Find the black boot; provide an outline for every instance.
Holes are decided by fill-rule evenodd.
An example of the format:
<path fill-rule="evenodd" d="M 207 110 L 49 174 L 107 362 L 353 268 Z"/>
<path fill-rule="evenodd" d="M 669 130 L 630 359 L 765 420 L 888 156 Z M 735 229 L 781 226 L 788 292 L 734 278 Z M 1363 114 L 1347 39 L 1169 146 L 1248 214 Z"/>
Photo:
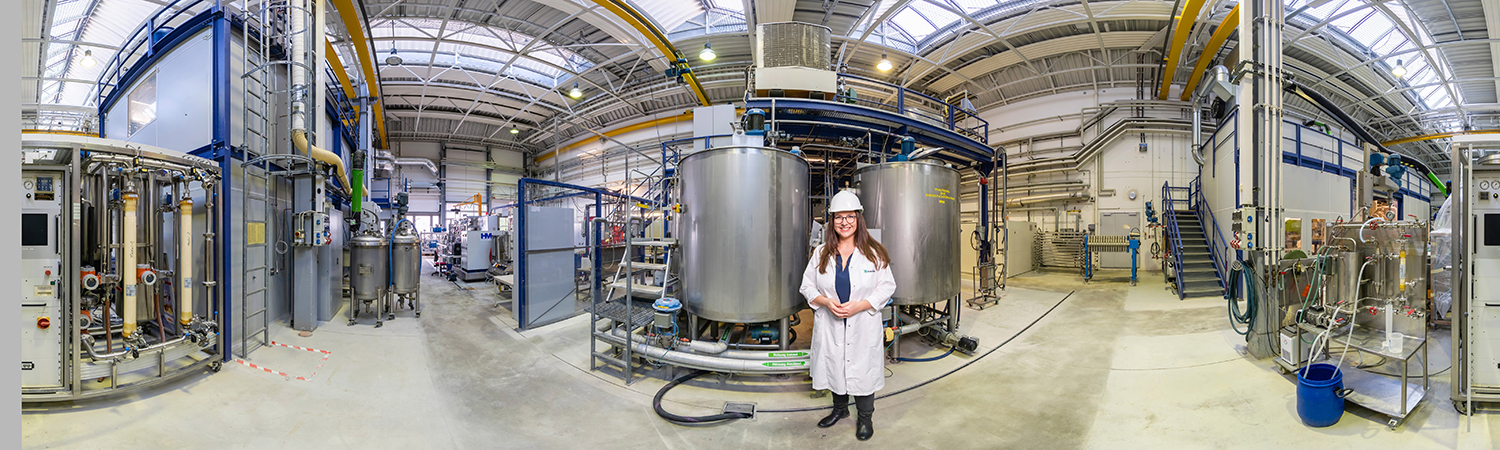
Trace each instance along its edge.
<path fill-rule="evenodd" d="M 874 396 L 873 395 L 857 396 L 855 398 L 857 408 L 856 437 L 862 441 L 870 439 L 873 435 L 873 429 L 872 418 L 874 410 Z"/>
<path fill-rule="evenodd" d="M 823 428 L 827 428 L 833 426 L 841 419 L 849 417 L 850 413 L 848 407 L 848 395 L 833 395 L 833 408 L 829 415 L 818 422 L 818 427 Z"/>

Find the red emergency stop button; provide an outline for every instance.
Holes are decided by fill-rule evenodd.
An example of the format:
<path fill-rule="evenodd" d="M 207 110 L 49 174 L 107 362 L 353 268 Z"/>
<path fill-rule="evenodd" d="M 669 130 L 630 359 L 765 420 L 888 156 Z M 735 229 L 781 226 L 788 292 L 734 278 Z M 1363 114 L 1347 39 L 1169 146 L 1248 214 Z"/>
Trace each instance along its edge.
<path fill-rule="evenodd" d="M 46 270 L 45 273 L 46 276 L 50 276 L 51 275 L 51 271 L 50 270 Z"/>
<path fill-rule="evenodd" d="M 40 329 L 46 329 L 50 327 L 50 319 L 46 317 L 42 317 L 37 319 L 37 327 Z"/>

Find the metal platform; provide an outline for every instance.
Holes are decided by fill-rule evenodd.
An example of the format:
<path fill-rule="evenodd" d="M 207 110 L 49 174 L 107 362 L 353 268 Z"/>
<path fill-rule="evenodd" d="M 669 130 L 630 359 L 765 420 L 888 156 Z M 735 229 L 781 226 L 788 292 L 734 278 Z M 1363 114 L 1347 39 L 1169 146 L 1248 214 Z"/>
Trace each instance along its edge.
<path fill-rule="evenodd" d="M 1393 428 L 1399 425 L 1419 406 L 1427 391 L 1427 387 L 1414 383 L 1405 383 L 1401 380 L 1375 374 L 1352 367 L 1341 368 L 1344 385 L 1353 390 L 1346 399 L 1368 409 L 1386 415 L 1389 419 L 1386 426 Z M 1402 396 L 1404 386 L 1404 404 Z"/>
<path fill-rule="evenodd" d="M 631 312 L 632 320 L 626 321 L 626 307 L 624 303 L 615 301 L 608 301 L 599 304 L 597 310 L 592 312 L 603 318 L 611 319 L 618 323 L 629 323 L 629 329 L 634 329 L 645 325 L 651 322 L 654 317 L 654 313 L 649 304 L 639 303 L 632 305 L 632 310 Z M 593 309 L 592 304 L 584 310 Z"/>

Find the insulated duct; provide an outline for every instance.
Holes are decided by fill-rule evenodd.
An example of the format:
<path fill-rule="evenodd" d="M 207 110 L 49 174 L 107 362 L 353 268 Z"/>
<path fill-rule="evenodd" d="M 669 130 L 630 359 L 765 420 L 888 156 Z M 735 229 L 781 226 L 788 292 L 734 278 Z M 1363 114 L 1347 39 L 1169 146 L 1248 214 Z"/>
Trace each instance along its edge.
<path fill-rule="evenodd" d="M 291 118 L 292 138 L 295 148 L 317 161 L 333 166 L 341 187 L 348 196 L 353 196 L 352 186 L 349 181 L 344 163 L 338 155 L 310 144 L 306 135 L 306 116 L 313 113 L 305 101 L 294 100 Z M 291 11 L 291 29 L 295 36 L 291 39 L 292 55 L 312 55 L 309 37 L 311 30 L 307 21 L 310 9 L 305 4 L 303 9 Z M 311 67 L 319 67 L 311 61 L 302 61 L 304 66 L 290 65 L 291 82 L 293 93 L 298 92 L 305 98 L 310 90 L 308 77 L 311 73 Z"/>
<path fill-rule="evenodd" d="M 430 160 L 424 158 L 410 157 L 395 157 L 390 151 L 377 151 L 375 154 L 375 159 L 394 165 L 417 166 L 421 166 L 430 172 L 434 176 L 438 175 L 438 166 Z"/>

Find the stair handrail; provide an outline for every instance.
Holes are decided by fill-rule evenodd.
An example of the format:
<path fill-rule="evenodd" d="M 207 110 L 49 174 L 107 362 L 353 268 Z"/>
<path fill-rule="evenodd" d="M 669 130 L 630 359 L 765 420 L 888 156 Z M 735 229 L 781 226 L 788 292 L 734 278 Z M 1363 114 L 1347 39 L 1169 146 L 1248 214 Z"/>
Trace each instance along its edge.
<path fill-rule="evenodd" d="M 1182 258 L 1183 247 L 1179 225 L 1176 218 L 1176 203 L 1185 200 L 1174 200 L 1172 193 L 1185 188 L 1172 188 L 1168 182 L 1164 182 L 1162 190 L 1164 213 L 1168 229 L 1174 267 L 1177 273 L 1174 280 L 1179 299 L 1185 298 L 1183 274 L 1184 267 Z"/>
<path fill-rule="evenodd" d="M 1227 289 L 1225 277 L 1228 269 L 1227 255 L 1223 254 L 1228 246 L 1219 228 L 1211 207 L 1207 203 L 1201 187 L 1201 175 L 1194 179 L 1191 185 L 1192 204 L 1201 224 L 1206 228 L 1212 229 L 1212 238 L 1208 245 L 1210 253 L 1221 287 Z"/>

